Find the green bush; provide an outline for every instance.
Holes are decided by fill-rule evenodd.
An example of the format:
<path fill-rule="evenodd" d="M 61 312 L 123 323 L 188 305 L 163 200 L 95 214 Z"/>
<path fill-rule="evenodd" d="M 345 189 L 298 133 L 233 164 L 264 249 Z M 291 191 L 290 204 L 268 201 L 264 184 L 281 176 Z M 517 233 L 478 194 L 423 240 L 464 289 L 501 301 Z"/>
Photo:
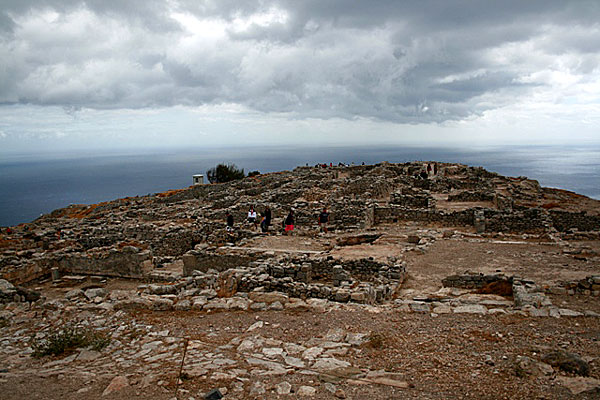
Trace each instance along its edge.
<path fill-rule="evenodd" d="M 42 339 L 32 338 L 31 344 L 33 351 L 32 355 L 37 358 L 49 355 L 58 355 L 70 352 L 78 348 L 89 347 L 93 350 L 99 351 L 106 347 L 110 342 L 110 336 L 103 332 L 99 332 L 88 328 L 78 327 L 71 324 L 68 324 L 61 328 L 55 328 L 46 338 Z"/>
<path fill-rule="evenodd" d="M 207 171 L 207 176 L 208 180 L 212 183 L 222 183 L 240 179 L 245 178 L 244 169 L 240 169 L 234 164 L 218 164 L 217 166 L 212 168 Z"/>
<path fill-rule="evenodd" d="M 253 171 L 252 171 L 248 173 L 248 177 L 252 177 L 260 175 L 260 172 L 257 170 Z"/>

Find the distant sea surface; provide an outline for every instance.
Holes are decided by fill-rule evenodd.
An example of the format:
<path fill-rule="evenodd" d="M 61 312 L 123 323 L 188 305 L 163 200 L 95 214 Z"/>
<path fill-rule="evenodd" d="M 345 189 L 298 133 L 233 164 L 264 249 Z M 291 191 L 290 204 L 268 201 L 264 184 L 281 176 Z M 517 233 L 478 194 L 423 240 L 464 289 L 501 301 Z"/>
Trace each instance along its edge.
<path fill-rule="evenodd" d="M 173 150 L 102 154 L 82 153 L 75 155 L 13 155 L 0 157 L 0 226 L 10 226 L 33 220 L 41 215 L 72 204 L 90 204 L 125 197 L 149 194 L 191 186 L 193 174 L 205 174 L 206 170 L 222 162 L 235 164 L 247 172 L 257 170 L 263 173 L 290 169 L 307 164 L 326 163 L 372 164 L 384 161 L 397 163 L 420 160 L 463 163 L 472 166 L 480 166 L 505 176 L 525 176 L 539 181 L 542 186 L 566 189 L 600 200 L 600 147 L 511 147 L 507 146 L 481 149 L 416 147 L 324 147 L 312 148 L 282 147 L 223 148 Z"/>

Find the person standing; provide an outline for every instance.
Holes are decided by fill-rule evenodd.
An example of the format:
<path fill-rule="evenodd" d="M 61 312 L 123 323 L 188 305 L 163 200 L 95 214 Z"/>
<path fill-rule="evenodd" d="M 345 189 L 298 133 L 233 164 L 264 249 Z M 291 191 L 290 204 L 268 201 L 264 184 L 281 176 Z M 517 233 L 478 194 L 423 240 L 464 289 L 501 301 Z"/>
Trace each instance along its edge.
<path fill-rule="evenodd" d="M 234 229 L 234 221 L 233 216 L 229 213 L 231 212 L 227 211 L 226 216 L 226 222 L 227 224 L 226 229 L 228 232 L 232 232 Z"/>
<path fill-rule="evenodd" d="M 295 224 L 294 218 L 294 214 L 293 210 L 290 210 L 285 220 L 285 230 L 286 234 L 288 234 L 294 230 L 294 222 Z"/>
<path fill-rule="evenodd" d="M 248 212 L 248 223 L 250 223 L 254 228 L 254 229 L 256 228 L 256 224 L 257 214 L 253 206 L 250 206 L 250 208 Z"/>
<path fill-rule="evenodd" d="M 325 233 L 328 233 L 327 224 L 329 220 L 329 213 L 328 213 L 326 208 L 323 208 L 323 211 L 319 214 L 318 221 L 319 226 L 321 231 Z"/>
<path fill-rule="evenodd" d="M 272 215 L 271 210 L 269 206 L 266 206 L 266 207 L 263 213 L 263 219 L 261 222 L 261 226 L 262 232 L 267 233 L 271 222 Z"/>

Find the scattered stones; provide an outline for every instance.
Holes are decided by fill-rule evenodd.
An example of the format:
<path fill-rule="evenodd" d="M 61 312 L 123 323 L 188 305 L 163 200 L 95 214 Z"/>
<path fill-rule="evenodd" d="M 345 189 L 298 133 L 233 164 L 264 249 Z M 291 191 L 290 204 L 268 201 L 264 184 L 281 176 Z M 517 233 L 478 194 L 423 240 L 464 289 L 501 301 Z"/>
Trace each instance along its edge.
<path fill-rule="evenodd" d="M 574 395 L 578 395 L 583 393 L 587 394 L 596 395 L 600 395 L 600 380 L 594 378 L 588 377 L 577 377 L 557 376 L 557 380 L 560 384 L 568 389 Z"/>
<path fill-rule="evenodd" d="M 469 304 L 471 305 L 466 305 L 455 307 L 452 312 L 459 314 L 459 313 L 478 314 L 482 314 L 482 315 L 487 313 L 487 309 L 485 306 L 477 304 Z"/>
<path fill-rule="evenodd" d="M 551 366 L 542 362 L 537 361 L 529 357 L 525 356 L 517 356 L 515 364 L 515 374 L 519 377 L 533 376 L 535 377 L 549 375 L 555 373 Z"/>
<path fill-rule="evenodd" d="M 308 386 L 303 385 L 298 388 L 297 392 L 296 392 L 298 396 L 305 397 L 312 397 L 316 394 L 316 390 L 314 387 Z"/>
<path fill-rule="evenodd" d="M 542 361 L 564 371 L 576 374 L 582 376 L 589 376 L 590 365 L 577 354 L 559 350 L 547 354 L 542 357 Z"/>
<path fill-rule="evenodd" d="M 293 386 L 289 383 L 285 381 L 283 381 L 276 385 L 276 390 L 277 394 L 281 395 L 285 395 L 290 394 L 292 387 Z"/>
<path fill-rule="evenodd" d="M 223 398 L 223 394 L 221 393 L 219 389 L 214 389 L 210 391 L 204 396 L 204 399 L 207 400 L 218 400 Z"/>
<path fill-rule="evenodd" d="M 124 376 L 117 376 L 112 379 L 110 383 L 105 389 L 102 394 L 102 396 L 106 396 L 119 391 L 127 387 L 129 387 L 129 380 Z"/>

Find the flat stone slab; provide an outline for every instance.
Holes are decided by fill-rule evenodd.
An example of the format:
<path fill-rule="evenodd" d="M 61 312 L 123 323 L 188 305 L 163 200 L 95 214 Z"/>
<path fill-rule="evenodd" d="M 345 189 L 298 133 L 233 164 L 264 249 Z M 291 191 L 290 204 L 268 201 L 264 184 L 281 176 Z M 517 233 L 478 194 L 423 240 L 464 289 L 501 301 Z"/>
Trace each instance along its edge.
<path fill-rule="evenodd" d="M 487 314 L 487 309 L 485 306 L 476 304 L 472 304 L 468 305 L 458 306 L 453 309 L 453 313 L 457 313 L 479 314 Z"/>

